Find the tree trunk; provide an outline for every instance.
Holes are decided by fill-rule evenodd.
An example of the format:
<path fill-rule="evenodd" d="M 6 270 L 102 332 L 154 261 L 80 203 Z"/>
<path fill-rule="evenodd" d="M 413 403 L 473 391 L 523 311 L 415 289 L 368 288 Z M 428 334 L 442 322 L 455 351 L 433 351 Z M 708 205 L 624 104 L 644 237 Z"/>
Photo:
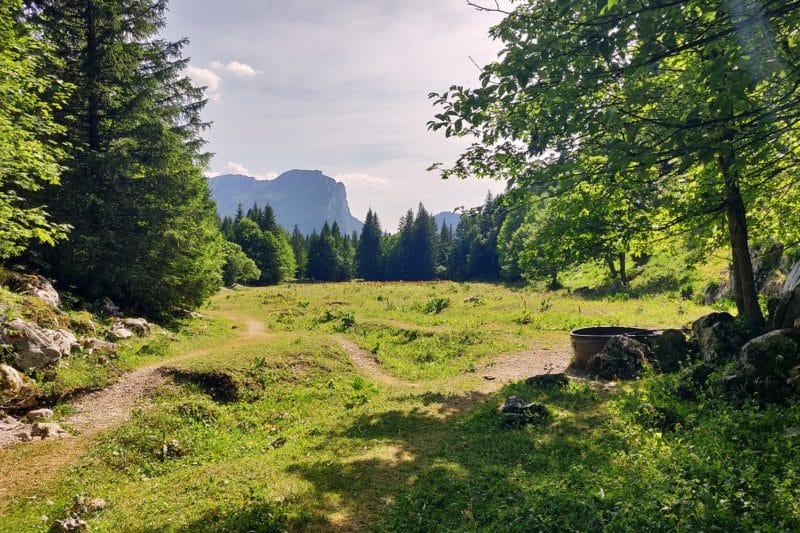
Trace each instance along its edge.
<path fill-rule="evenodd" d="M 750 255 L 745 206 L 740 191 L 737 178 L 731 170 L 731 158 L 720 154 L 718 160 L 724 183 L 724 189 L 725 209 L 729 228 L 732 253 L 733 279 L 733 287 L 739 316 L 744 318 L 751 325 L 757 328 L 764 327 L 765 321 L 759 303 L 752 263 Z"/>
<path fill-rule="evenodd" d="M 611 275 L 612 279 L 617 279 L 618 277 L 618 273 L 612 256 L 610 255 L 605 255 L 605 259 Z"/>
<path fill-rule="evenodd" d="M 629 282 L 626 270 L 626 255 L 623 251 L 619 255 L 619 274 L 622 285 L 627 287 L 629 284 Z"/>

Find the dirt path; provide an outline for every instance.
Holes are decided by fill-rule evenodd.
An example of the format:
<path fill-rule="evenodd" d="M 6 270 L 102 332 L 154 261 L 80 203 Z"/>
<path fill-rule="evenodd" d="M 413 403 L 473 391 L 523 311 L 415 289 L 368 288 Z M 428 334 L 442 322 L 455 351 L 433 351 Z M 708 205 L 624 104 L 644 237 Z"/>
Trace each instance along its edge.
<path fill-rule="evenodd" d="M 362 348 L 354 343 L 342 337 L 336 337 L 336 340 L 349 357 L 354 365 L 370 378 L 394 386 L 401 386 L 418 387 L 419 383 L 403 380 L 386 373 L 375 359 L 372 354 Z"/>
<path fill-rule="evenodd" d="M 479 368 L 478 373 L 483 378 L 483 382 L 473 392 L 490 393 L 500 389 L 505 383 L 521 380 L 535 375 L 565 372 L 570 361 L 571 351 L 567 348 L 545 350 L 533 350 L 498 356 L 495 360 Z M 420 383 L 401 379 L 386 373 L 375 359 L 371 353 L 352 342 L 342 337 L 336 337 L 336 340 L 349 357 L 354 365 L 369 378 L 394 386 L 419 387 Z"/>

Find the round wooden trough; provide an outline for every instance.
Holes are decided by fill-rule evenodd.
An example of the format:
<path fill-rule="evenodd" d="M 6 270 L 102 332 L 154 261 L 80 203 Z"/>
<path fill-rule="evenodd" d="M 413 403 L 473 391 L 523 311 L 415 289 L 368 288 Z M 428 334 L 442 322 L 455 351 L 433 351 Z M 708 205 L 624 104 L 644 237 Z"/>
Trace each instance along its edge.
<path fill-rule="evenodd" d="M 610 338 L 614 336 L 623 335 L 631 337 L 644 342 L 648 341 L 657 335 L 655 331 L 642 328 L 607 326 L 574 329 L 570 332 L 571 342 L 574 354 L 574 361 L 577 366 L 584 368 L 590 357 L 602 351 Z"/>

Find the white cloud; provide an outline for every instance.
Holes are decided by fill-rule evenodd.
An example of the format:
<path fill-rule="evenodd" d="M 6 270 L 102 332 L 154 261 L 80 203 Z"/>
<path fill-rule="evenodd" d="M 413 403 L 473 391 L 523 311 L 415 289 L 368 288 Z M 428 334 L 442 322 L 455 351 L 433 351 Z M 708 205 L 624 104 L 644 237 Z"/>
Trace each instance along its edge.
<path fill-rule="evenodd" d="M 389 184 L 389 180 L 380 177 L 362 173 L 345 173 L 334 176 L 334 179 L 350 187 L 359 187 L 373 189 L 379 188 Z"/>
<path fill-rule="evenodd" d="M 207 173 L 207 177 L 211 178 L 227 174 L 235 174 L 252 177 L 258 180 L 271 180 L 276 178 L 279 174 L 276 172 L 269 172 L 261 174 L 257 174 L 250 171 L 248 168 L 241 164 L 236 162 L 228 162 L 221 171 L 211 172 Z"/>
<path fill-rule="evenodd" d="M 232 61 L 227 64 L 217 61 L 211 62 L 211 68 L 212 68 L 218 71 L 224 71 L 236 77 L 253 77 L 260 73 L 250 65 L 236 61 Z"/>
<path fill-rule="evenodd" d="M 208 69 L 195 67 L 190 65 L 186 70 L 187 75 L 191 78 L 195 85 L 202 87 L 206 87 L 206 93 L 210 100 L 217 102 L 221 101 L 221 89 L 222 81 L 221 77 L 214 72 Z"/>

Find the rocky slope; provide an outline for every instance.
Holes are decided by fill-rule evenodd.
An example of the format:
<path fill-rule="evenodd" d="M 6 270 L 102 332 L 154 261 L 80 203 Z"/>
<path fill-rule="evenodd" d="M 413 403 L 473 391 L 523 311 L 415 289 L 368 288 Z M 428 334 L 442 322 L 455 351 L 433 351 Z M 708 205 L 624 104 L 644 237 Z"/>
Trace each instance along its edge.
<path fill-rule="evenodd" d="M 305 234 L 320 230 L 325 222 L 331 223 L 337 222 L 343 233 L 360 232 L 363 224 L 352 215 L 349 208 L 345 186 L 317 170 L 292 170 L 282 174 L 273 180 L 258 180 L 252 177 L 237 175 L 224 175 L 209 179 L 209 187 L 220 216 L 234 216 L 240 204 L 245 211 L 255 203 L 260 206 L 269 205 L 273 208 L 278 223 L 288 231 L 292 231 L 295 225 Z"/>

